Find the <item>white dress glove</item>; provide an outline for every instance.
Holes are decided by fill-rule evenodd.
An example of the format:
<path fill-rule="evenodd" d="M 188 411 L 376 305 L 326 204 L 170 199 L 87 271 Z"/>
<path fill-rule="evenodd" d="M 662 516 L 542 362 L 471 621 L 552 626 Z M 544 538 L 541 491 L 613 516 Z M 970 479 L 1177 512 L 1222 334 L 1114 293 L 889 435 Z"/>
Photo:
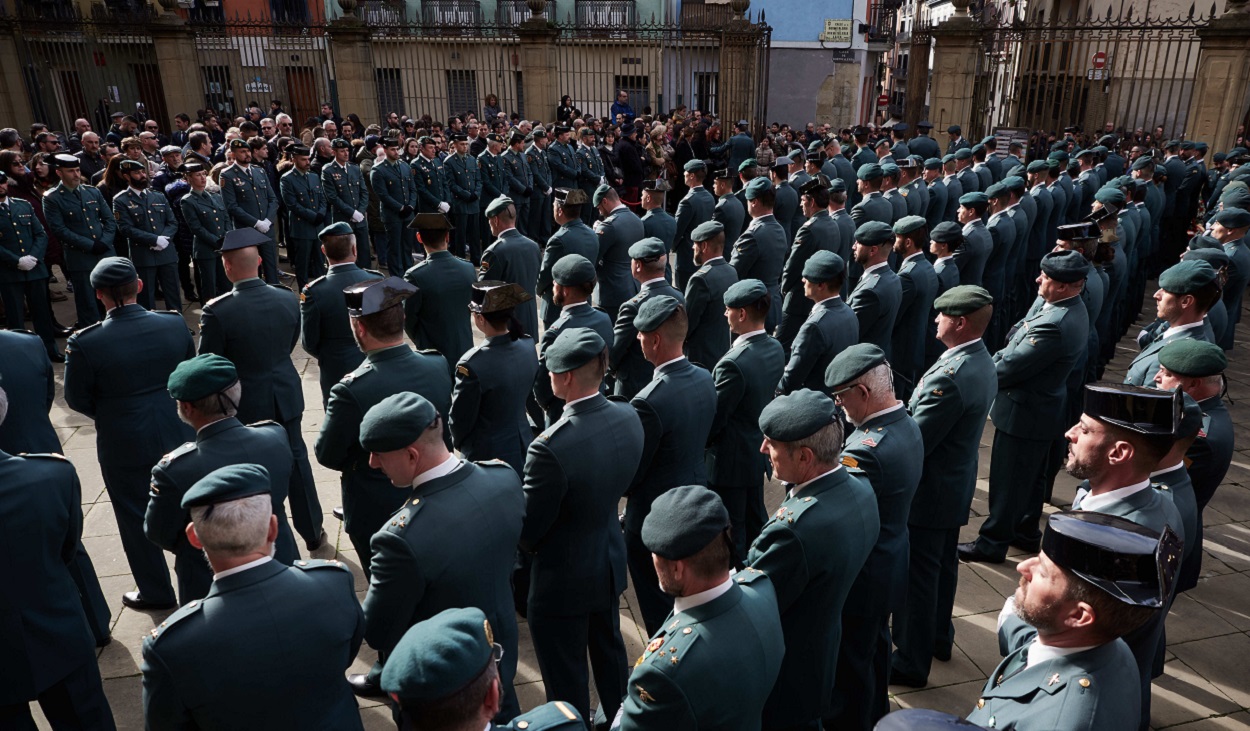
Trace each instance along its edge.
<path fill-rule="evenodd" d="M 446 202 L 440 202 L 438 206 L 439 212 L 444 214 L 449 211 L 449 204 Z"/>
<path fill-rule="evenodd" d="M 168 247 L 170 242 L 168 237 L 164 236 L 158 236 L 155 248 L 158 251 L 162 251 Z"/>
<path fill-rule="evenodd" d="M 17 266 L 20 271 L 28 271 L 37 266 L 38 261 L 35 257 L 28 255 L 19 258 Z"/>
<path fill-rule="evenodd" d="M 600 185 L 608 184 L 605 176 L 601 176 L 599 181 Z"/>
<path fill-rule="evenodd" d="M 358 211 L 354 211 L 351 217 L 352 223 L 358 223 L 364 220 L 364 216 Z"/>
<path fill-rule="evenodd" d="M 270 229 L 272 224 L 267 219 L 263 219 L 258 221 L 254 224 L 254 228 L 262 233 L 267 233 Z"/>

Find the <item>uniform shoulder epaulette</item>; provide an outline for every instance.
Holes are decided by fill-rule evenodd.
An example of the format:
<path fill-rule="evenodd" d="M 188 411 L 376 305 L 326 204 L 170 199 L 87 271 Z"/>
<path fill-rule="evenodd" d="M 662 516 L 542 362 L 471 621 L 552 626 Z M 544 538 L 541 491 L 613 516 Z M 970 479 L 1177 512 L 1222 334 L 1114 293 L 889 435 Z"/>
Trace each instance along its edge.
<path fill-rule="evenodd" d="M 17 329 L 12 329 L 8 330 L 8 332 L 37 337 L 37 333 L 26 329 L 19 328 Z"/>
<path fill-rule="evenodd" d="M 766 577 L 764 572 L 751 567 L 746 567 L 735 574 L 732 580 L 741 585 L 748 585 L 753 583 Z"/>
<path fill-rule="evenodd" d="M 429 348 L 425 349 L 418 349 L 416 352 L 422 355 L 436 355 L 442 357 L 444 357 L 442 353 L 438 350 L 434 348 Z"/>
<path fill-rule="evenodd" d="M 1157 482 L 1151 481 L 1151 487 L 1162 492 L 1171 492 L 1171 488 L 1168 484 Z"/>
<path fill-rule="evenodd" d="M 104 321 L 102 320 L 77 330 L 71 334 L 70 338 L 73 339 L 81 337 L 82 335 L 98 328 L 102 326 Z"/>
<path fill-rule="evenodd" d="M 196 450 L 196 443 L 190 441 L 182 444 L 162 457 L 158 464 L 161 467 L 166 467 L 180 457 Z"/>
<path fill-rule="evenodd" d="M 235 290 L 231 289 L 225 293 L 211 299 L 205 303 L 206 306 L 210 306 L 220 301 L 224 300 L 233 296 Z"/>
<path fill-rule="evenodd" d="M 516 717 L 506 728 L 514 729 L 518 731 L 565 731 L 584 728 L 584 724 L 578 712 L 570 705 L 561 701 L 553 701 L 537 707 Z"/>
<path fill-rule="evenodd" d="M 374 275 L 378 277 L 385 277 L 380 271 L 376 270 L 368 269 L 364 269 L 364 271 L 370 274 Z"/>
<path fill-rule="evenodd" d="M 650 661 L 655 667 L 668 671 L 675 671 L 700 636 L 699 626 L 695 623 L 687 624 L 682 619 L 689 619 L 679 616 L 664 626 L 665 634 L 651 640 L 636 664 Z"/>
<path fill-rule="evenodd" d="M 563 416 L 555 422 L 549 427 L 540 433 L 536 438 L 537 440 L 545 442 L 550 440 L 561 428 L 570 423 L 570 420 L 565 416 Z"/>
<path fill-rule="evenodd" d="M 310 559 L 296 560 L 291 567 L 306 571 L 324 568 L 334 568 L 351 573 L 350 568 L 343 562 L 336 560 Z"/>
<path fill-rule="evenodd" d="M 500 459 L 497 458 L 493 459 L 475 462 L 473 463 L 481 467 L 494 469 L 503 468 L 510 470 L 513 468 L 506 462 Z"/>
<path fill-rule="evenodd" d="M 294 292 L 291 288 L 285 285 L 278 283 L 269 283 L 269 287 L 270 286 L 276 289 L 282 290 L 288 292 Z"/>
<path fill-rule="evenodd" d="M 194 600 L 181 607 L 169 616 L 156 627 L 150 630 L 149 634 L 151 642 L 156 642 L 177 623 L 188 617 L 193 615 L 199 612 L 204 602 L 201 600 Z"/>
<path fill-rule="evenodd" d="M 302 289 L 307 292 L 309 290 L 314 286 L 326 279 L 326 275 L 323 275 L 307 282 Z"/>
<path fill-rule="evenodd" d="M 182 318 L 182 312 L 175 310 L 162 310 L 149 310 L 152 312 L 165 315 L 175 315 Z"/>
<path fill-rule="evenodd" d="M 25 458 L 48 459 L 69 462 L 68 458 L 59 453 L 41 453 L 18 453 L 18 456 Z"/>
<path fill-rule="evenodd" d="M 407 528 L 407 523 L 411 521 L 420 510 L 425 501 L 419 496 L 414 496 L 410 495 L 403 504 L 392 515 L 389 522 L 383 524 L 381 529 L 394 533 L 399 533 Z"/>
<path fill-rule="evenodd" d="M 249 428 L 253 428 L 263 426 L 276 426 L 284 428 L 280 423 L 273 420 L 262 420 L 254 422 L 244 425 Z"/>
<path fill-rule="evenodd" d="M 344 375 L 340 382 L 346 384 L 352 383 L 353 381 L 362 377 L 373 370 L 372 364 L 367 360 L 363 362 L 355 370 Z"/>
<path fill-rule="evenodd" d="M 792 524 L 799 520 L 802 514 L 814 504 L 819 501 L 816 497 L 800 495 L 794 499 L 785 501 L 777 510 L 772 517 L 780 523 Z"/>

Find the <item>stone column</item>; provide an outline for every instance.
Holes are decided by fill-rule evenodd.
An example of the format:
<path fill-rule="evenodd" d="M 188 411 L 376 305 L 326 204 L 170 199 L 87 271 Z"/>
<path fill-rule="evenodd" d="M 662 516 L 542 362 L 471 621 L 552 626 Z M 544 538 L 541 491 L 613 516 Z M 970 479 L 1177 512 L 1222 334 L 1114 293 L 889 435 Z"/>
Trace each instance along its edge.
<path fill-rule="evenodd" d="M 979 128 L 981 120 L 974 118 L 973 101 L 977 60 L 980 50 L 981 26 L 968 14 L 965 6 L 953 16 L 931 30 L 933 42 L 934 57 L 931 79 L 929 117 L 938 132 L 944 132 L 949 125 L 958 124 L 965 130 L 965 136 Z"/>
<path fill-rule="evenodd" d="M 344 110 L 354 110 L 367 119 L 380 115 L 369 27 L 353 14 L 354 2 L 344 16 L 327 24 L 332 70 L 336 84 L 338 108 Z M 346 3 L 340 3 L 346 10 Z"/>
<path fill-rule="evenodd" d="M 205 106 L 205 95 L 195 45 L 194 32 L 182 18 L 172 12 L 167 12 L 156 17 L 149 26 L 157 66 L 161 71 L 161 78 L 167 110 L 170 115 L 182 112 L 188 113 Z M 163 129 L 175 129 L 172 118 L 161 121 Z"/>
<path fill-rule="evenodd" d="M 926 95 L 928 91 L 929 77 L 930 39 L 926 36 L 918 36 L 913 32 L 908 60 L 908 67 L 906 85 L 906 99 L 904 120 L 912 130 L 918 130 L 917 124 L 928 117 L 925 112 Z"/>
<path fill-rule="evenodd" d="M 525 117 L 548 119 L 559 105 L 560 97 L 559 74 L 557 64 L 556 43 L 559 33 L 558 29 L 549 24 L 545 15 L 541 15 L 546 3 L 530 3 L 529 7 L 534 14 L 516 28 L 520 44 L 519 58 L 523 76 L 525 107 Z"/>
<path fill-rule="evenodd" d="M 1207 141 L 1211 150 L 1229 149 L 1234 143 L 1237 128 L 1250 102 L 1250 37 L 1250 11 L 1245 0 L 1228 0 L 1227 10 L 1223 15 L 1212 20 L 1207 27 L 1198 29 L 1200 40 L 1200 53 L 1185 133 L 1186 138 Z"/>
<path fill-rule="evenodd" d="M 27 129 L 35 121 L 33 111 L 22 74 L 24 60 L 19 52 L 16 35 L 20 32 L 18 25 L 9 18 L 1 18 L 0 23 L 0 119 L 6 120 L 6 126 L 12 126 L 20 130 Z"/>

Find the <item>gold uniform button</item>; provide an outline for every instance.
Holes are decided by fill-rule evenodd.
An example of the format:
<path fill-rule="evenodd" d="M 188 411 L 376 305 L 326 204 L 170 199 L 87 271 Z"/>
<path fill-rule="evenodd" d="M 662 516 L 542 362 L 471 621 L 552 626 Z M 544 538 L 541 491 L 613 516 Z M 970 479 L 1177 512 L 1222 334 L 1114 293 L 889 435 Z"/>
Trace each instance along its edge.
<path fill-rule="evenodd" d="M 517 728 L 523 731 L 529 727 L 529 723 L 526 721 L 519 721 L 516 725 Z"/>
<path fill-rule="evenodd" d="M 1083 677 L 1078 680 L 1079 685 L 1084 688 L 1090 687 L 1091 683 L 1090 678 Z"/>

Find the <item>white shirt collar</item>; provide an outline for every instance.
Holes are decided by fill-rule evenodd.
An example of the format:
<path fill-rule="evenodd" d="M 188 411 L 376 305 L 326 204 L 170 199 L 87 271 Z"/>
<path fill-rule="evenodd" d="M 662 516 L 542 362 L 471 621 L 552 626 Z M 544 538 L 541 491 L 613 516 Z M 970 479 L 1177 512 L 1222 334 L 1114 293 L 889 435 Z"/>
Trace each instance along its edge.
<path fill-rule="evenodd" d="M 332 271 L 336 269 L 343 268 L 349 266 L 353 266 L 356 264 L 353 262 L 341 262 L 343 263 L 333 264 L 328 269 Z"/>
<path fill-rule="evenodd" d="M 1183 459 L 1170 466 L 1156 470 L 1150 473 L 1149 477 L 1152 478 L 1171 472 L 1184 465 Z"/>
<path fill-rule="evenodd" d="M 838 464 L 828 471 L 801 483 L 796 484 L 789 489 L 788 496 L 793 497 L 815 481 L 832 474 L 843 468 L 842 465 Z"/>
<path fill-rule="evenodd" d="M 451 473 L 461 466 L 462 461 L 453 454 L 450 454 L 444 462 L 426 471 L 421 473 L 414 478 L 412 485 L 414 488 L 433 480 Z"/>
<path fill-rule="evenodd" d="M 864 274 L 874 271 L 888 265 L 888 260 L 869 266 L 864 268 Z"/>
<path fill-rule="evenodd" d="M 653 380 L 659 375 L 659 371 L 663 368 L 668 365 L 685 359 L 684 355 L 672 359 L 664 362 L 655 366 L 654 371 Z"/>
<path fill-rule="evenodd" d="M 983 225 L 983 221 L 981 219 L 977 218 L 963 225 L 962 233 L 966 236 L 974 228 L 979 224 Z"/>
<path fill-rule="evenodd" d="M 954 254 L 941 257 L 937 258 L 934 264 L 948 261 L 954 259 Z"/>
<path fill-rule="evenodd" d="M 725 258 L 722 256 L 715 256 L 717 257 L 712 257 L 704 261 L 703 264 L 706 265 L 710 263 L 719 259 L 719 260 L 723 260 Z"/>
<path fill-rule="evenodd" d="M 617 211 L 624 209 L 628 209 L 626 205 L 622 203 L 621 202 L 618 206 L 613 209 L 612 210 L 609 215 L 613 214 Z"/>
<path fill-rule="evenodd" d="M 566 408 L 572 405 L 595 397 L 600 394 L 596 392 L 583 397 L 578 398 L 570 401 L 566 401 L 565 406 Z"/>
<path fill-rule="evenodd" d="M 712 601 L 729 591 L 733 584 L 732 578 L 727 578 L 724 582 L 710 589 L 687 596 L 674 598 L 674 614 L 679 614 Z"/>
<path fill-rule="evenodd" d="M 814 303 L 813 308 L 824 305 L 831 300 L 840 299 L 840 294 L 833 294 L 831 296 Z"/>
<path fill-rule="evenodd" d="M 915 258 L 923 256 L 923 252 L 917 252 L 904 258 L 903 263 L 910 261 Z"/>
<path fill-rule="evenodd" d="M 1162 336 L 1164 339 L 1169 338 L 1177 334 L 1193 329 L 1201 327 L 1205 324 L 1203 319 L 1195 322 L 1179 326 L 1169 326 Z"/>
<path fill-rule="evenodd" d="M 1078 295 L 1053 302 L 1045 302 L 1042 309 L 1047 310 L 1057 306 L 1062 303 L 1078 298 L 1079 294 Z"/>
<path fill-rule="evenodd" d="M 976 344 L 981 342 L 982 338 L 978 338 L 947 349 L 941 355 L 939 359 L 948 357 L 960 351 L 969 349 Z"/>
<path fill-rule="evenodd" d="M 562 314 L 567 313 L 574 308 L 579 307 L 583 305 L 589 305 L 589 302 L 584 301 L 576 303 L 562 306 L 561 311 Z"/>
<path fill-rule="evenodd" d="M 215 581 L 228 576 L 240 573 L 252 568 L 256 567 L 273 560 L 272 556 L 265 556 L 244 564 L 214 574 L 213 579 Z"/>
<path fill-rule="evenodd" d="M 1043 644 L 1038 637 L 1028 646 L 1027 653 L 1026 667 L 1031 667 L 1050 660 L 1092 649 L 1098 646 L 1066 647 L 1059 647 Z"/>
<path fill-rule="evenodd" d="M 1138 483 L 1097 495 L 1092 494 L 1087 488 L 1078 489 L 1078 495 L 1081 499 L 1079 510 L 1085 511 L 1100 512 L 1105 508 L 1115 503 L 1126 499 L 1132 495 L 1150 487 L 1150 480 L 1146 479 Z"/>
<path fill-rule="evenodd" d="M 904 408 L 905 404 L 902 401 L 892 406 L 867 415 L 862 421 L 856 422 L 847 418 L 857 427 L 879 416 Z"/>
<path fill-rule="evenodd" d="M 738 335 L 732 343 L 732 347 L 737 347 L 748 339 L 758 334 L 766 332 L 764 329 L 757 329 Z"/>
<path fill-rule="evenodd" d="M 128 186 L 128 189 L 131 193 L 140 197 L 144 197 L 147 191 L 146 189 L 140 189 L 133 186 Z"/>
<path fill-rule="evenodd" d="M 645 287 L 655 282 L 665 282 L 667 281 L 664 276 L 660 276 L 645 281 L 641 283 L 640 287 Z"/>

